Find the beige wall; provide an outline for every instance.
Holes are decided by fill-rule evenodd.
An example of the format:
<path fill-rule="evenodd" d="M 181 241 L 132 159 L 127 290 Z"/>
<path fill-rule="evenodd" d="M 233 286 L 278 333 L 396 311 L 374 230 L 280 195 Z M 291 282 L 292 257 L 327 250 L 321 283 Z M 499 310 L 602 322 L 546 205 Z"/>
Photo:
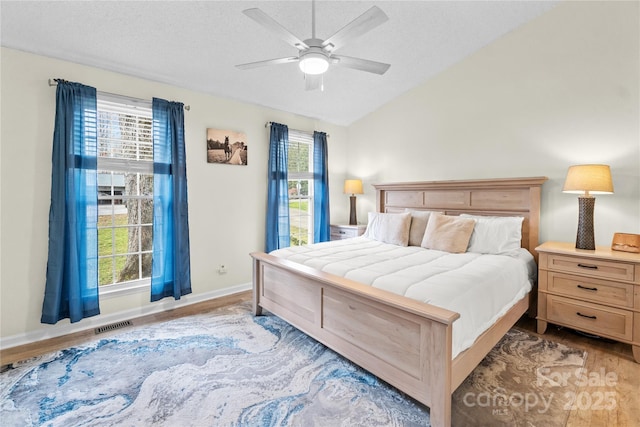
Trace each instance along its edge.
<path fill-rule="evenodd" d="M 426 180 L 533 176 L 546 176 L 550 179 L 543 187 L 541 240 L 575 241 L 578 211 L 577 195 L 561 193 L 567 167 L 573 164 L 604 163 L 611 165 L 615 194 L 597 196 L 595 212 L 596 244 L 610 245 L 613 232 L 640 233 L 640 215 L 639 2 L 567 2 L 507 35 L 350 126 L 348 138 L 349 173 L 363 178 L 366 183 Z M 367 194 L 359 198 L 359 218 L 374 208 L 375 196 L 372 186 L 366 184 Z"/>
<path fill-rule="evenodd" d="M 324 131 L 330 134 L 329 145 L 331 176 L 332 198 L 342 199 L 341 186 L 345 171 L 345 128 L 282 112 L 214 97 L 166 85 L 57 60 L 2 48 L 1 77 L 1 201 L 2 205 L 1 228 L 1 337 L 5 338 L 28 333 L 30 337 L 46 337 L 70 326 L 66 319 L 53 326 L 39 324 L 43 296 L 47 257 L 51 167 L 51 149 L 55 108 L 55 88 L 47 86 L 48 79 L 59 77 L 93 86 L 102 91 L 146 99 L 156 97 L 183 102 L 191 106 L 191 110 L 185 112 L 185 127 L 193 294 L 179 300 L 181 304 L 197 299 L 199 295 L 213 295 L 226 289 L 250 286 L 252 265 L 249 252 L 264 249 L 264 237 L 266 202 L 266 169 L 268 154 L 268 130 L 264 126 L 267 121 L 282 122 L 295 129 Z M 208 127 L 227 129 L 246 132 L 248 142 L 248 166 L 215 165 L 206 163 L 206 131 Z M 115 298 L 101 299 L 102 318 L 125 312 L 132 315 L 150 310 L 167 309 L 177 305 L 171 298 L 151 304 L 148 291 Z M 91 318 L 74 325 L 84 328 L 101 319 Z M 216 270 L 219 264 L 226 264 L 229 273 L 220 276 Z"/>

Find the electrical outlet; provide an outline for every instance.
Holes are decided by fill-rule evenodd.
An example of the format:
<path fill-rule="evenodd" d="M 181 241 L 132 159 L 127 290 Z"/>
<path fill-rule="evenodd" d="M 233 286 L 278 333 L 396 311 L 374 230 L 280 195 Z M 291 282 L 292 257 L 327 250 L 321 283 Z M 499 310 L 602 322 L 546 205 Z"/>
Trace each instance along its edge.
<path fill-rule="evenodd" d="M 218 269 L 218 273 L 221 274 L 225 274 L 227 273 L 227 269 L 225 265 L 223 264 L 221 264 Z"/>

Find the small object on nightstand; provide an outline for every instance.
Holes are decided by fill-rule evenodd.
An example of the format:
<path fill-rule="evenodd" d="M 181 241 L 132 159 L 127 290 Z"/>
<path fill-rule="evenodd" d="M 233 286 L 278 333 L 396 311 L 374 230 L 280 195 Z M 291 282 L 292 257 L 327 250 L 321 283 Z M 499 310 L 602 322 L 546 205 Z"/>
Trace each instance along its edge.
<path fill-rule="evenodd" d="M 626 343 L 632 345 L 633 358 L 640 364 L 640 254 L 616 251 L 604 246 L 597 246 L 594 250 L 590 251 L 576 249 L 571 243 L 555 242 L 546 242 L 535 249 L 539 254 L 537 331 L 544 334 L 548 323 L 565 326 L 576 330 Z"/>
<path fill-rule="evenodd" d="M 339 225 L 332 224 L 330 227 L 330 240 L 339 240 L 351 238 L 361 236 L 365 231 L 367 226 L 363 224 L 359 225 Z"/>
<path fill-rule="evenodd" d="M 640 253 L 640 235 L 638 234 L 618 233 L 614 233 L 614 235 L 611 246 L 612 250 L 635 253 Z"/>

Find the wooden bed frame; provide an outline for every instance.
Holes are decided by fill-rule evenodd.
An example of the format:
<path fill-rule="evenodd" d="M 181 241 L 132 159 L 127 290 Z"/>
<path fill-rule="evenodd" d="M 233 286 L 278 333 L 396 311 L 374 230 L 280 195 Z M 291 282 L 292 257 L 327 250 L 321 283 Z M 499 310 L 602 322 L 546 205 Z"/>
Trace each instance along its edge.
<path fill-rule="evenodd" d="M 253 308 L 256 316 L 266 309 L 355 363 L 429 407 L 432 427 L 451 426 L 451 396 L 453 392 L 529 307 L 529 295 L 524 297 L 490 328 L 481 335 L 472 346 L 452 360 L 452 328 L 458 313 L 417 301 L 267 254 L 256 251 L 253 256 Z M 377 192 L 376 209 L 380 212 L 399 212 L 409 208 L 416 210 L 439 210 L 451 215 L 463 213 L 499 216 L 523 216 L 522 245 L 538 259 L 534 249 L 538 244 L 541 187 L 546 177 L 526 178 L 398 183 L 374 185 Z"/>

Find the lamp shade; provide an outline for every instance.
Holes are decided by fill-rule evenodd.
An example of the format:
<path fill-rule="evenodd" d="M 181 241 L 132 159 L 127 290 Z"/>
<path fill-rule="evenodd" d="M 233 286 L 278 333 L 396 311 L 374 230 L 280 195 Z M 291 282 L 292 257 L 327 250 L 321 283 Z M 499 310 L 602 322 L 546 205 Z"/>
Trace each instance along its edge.
<path fill-rule="evenodd" d="M 582 193 L 609 194 L 614 192 L 610 169 L 609 165 L 595 164 L 588 164 L 584 165 L 575 165 L 569 167 L 562 192 L 573 193 Z"/>
<path fill-rule="evenodd" d="M 358 179 L 354 179 L 352 180 L 345 180 L 344 189 L 344 193 L 347 194 L 363 194 L 363 190 L 362 181 Z"/>

